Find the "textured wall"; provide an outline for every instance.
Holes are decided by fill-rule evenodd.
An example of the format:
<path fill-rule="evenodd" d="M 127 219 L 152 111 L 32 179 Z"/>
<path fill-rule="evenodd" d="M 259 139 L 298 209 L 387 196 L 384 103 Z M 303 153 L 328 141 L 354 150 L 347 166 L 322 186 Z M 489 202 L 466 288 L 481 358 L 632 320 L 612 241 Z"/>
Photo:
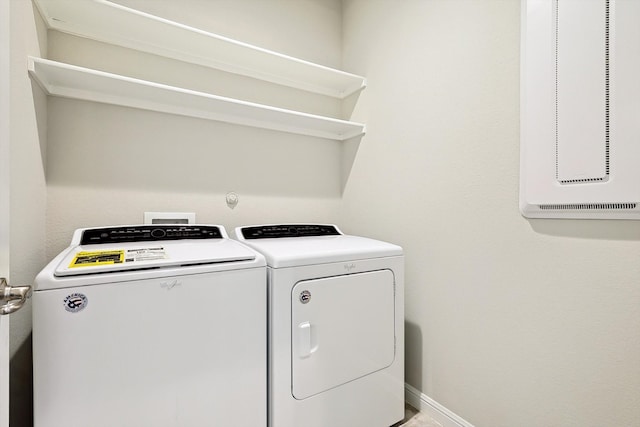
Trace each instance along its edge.
<path fill-rule="evenodd" d="M 45 207 L 46 193 L 44 167 L 46 155 L 46 100 L 44 94 L 37 85 L 33 85 L 27 73 L 27 55 L 37 56 L 46 54 L 46 37 L 38 37 L 44 33 L 44 26 L 30 3 L 13 0 L 11 4 L 11 85 L 10 96 L 11 108 L 10 173 L 11 195 L 10 204 L 11 244 L 10 265 L 13 283 L 30 283 L 41 268 L 44 258 L 43 238 L 45 233 Z M 13 316 L 12 339 L 12 354 L 22 344 L 31 327 L 22 328 L 22 324 L 26 322 L 30 325 L 30 305 L 26 309 L 18 312 Z"/>
<path fill-rule="evenodd" d="M 44 166 L 46 155 L 46 98 L 37 85 L 32 85 L 27 73 L 27 55 L 46 55 L 46 37 L 43 24 L 30 2 L 11 0 L 10 5 L 10 94 L 1 94 L 10 98 L 10 270 L 12 285 L 30 284 L 45 262 L 45 224 L 46 188 Z M 10 426 L 15 427 L 31 424 L 31 306 L 28 302 L 22 309 L 11 316 L 10 345 L 11 349 L 10 376 Z"/>
<path fill-rule="evenodd" d="M 510 0 L 373 1 L 347 0 L 344 4 L 344 67 L 369 79 L 354 112 L 354 120 L 366 122 L 369 129 L 359 148 L 344 191 L 343 227 L 350 231 L 379 237 L 401 244 L 406 251 L 407 382 L 478 427 L 604 426 L 640 426 L 640 222 L 627 221 L 527 220 L 518 213 L 519 163 L 519 2 Z"/>
<path fill-rule="evenodd" d="M 224 224 L 229 230 L 238 225 L 264 222 L 305 221 L 334 222 L 341 195 L 341 160 L 340 142 L 121 107 L 50 97 L 48 101 L 47 220 L 47 256 L 51 258 L 68 244 L 72 231 L 78 227 L 141 222 L 145 211 L 184 211 L 196 213 L 197 222 Z M 325 65 L 337 67 L 341 60 L 341 3 L 337 1 L 292 1 L 274 0 L 210 1 L 168 2 L 124 0 L 119 3 L 205 30 Z M 60 33 L 49 30 L 49 59 L 238 99 L 339 118 L 342 114 L 341 101 L 331 98 Z M 230 190 L 239 194 L 239 204 L 233 211 L 225 205 L 225 194 Z"/>
<path fill-rule="evenodd" d="M 640 398 L 640 222 L 527 220 L 518 214 L 519 111 L 519 2 L 512 0 L 345 0 L 342 11 L 339 1 L 250 0 L 185 2 L 121 0 L 123 4 L 306 59 L 367 76 L 368 89 L 344 105 L 321 96 L 310 95 L 57 33 L 49 32 L 50 58 L 96 68 L 311 112 L 367 122 L 367 134 L 360 143 L 344 144 L 162 114 L 52 98 L 48 100 L 48 125 L 39 141 L 46 141 L 47 216 L 45 234 L 42 183 L 44 146 L 37 147 L 30 86 L 21 86 L 18 112 L 27 111 L 19 126 L 26 142 L 16 154 L 28 164 L 23 176 L 34 169 L 37 175 L 21 185 L 23 200 L 12 203 L 12 230 L 27 230 L 30 239 L 12 249 L 12 269 L 26 280 L 67 244 L 74 227 L 141 221 L 144 210 L 196 211 L 199 220 L 231 226 L 254 222 L 303 221 L 337 221 L 345 231 L 397 242 L 406 249 L 407 382 L 479 427 L 639 425 Z M 232 211 L 224 205 L 224 194 L 232 189 L 240 194 L 240 204 Z M 35 40 L 33 25 L 18 21 L 14 30 Z M 31 263 L 34 236 L 47 236 L 46 255 L 39 246 Z M 29 323 L 20 321 L 16 330 L 28 332 Z"/>

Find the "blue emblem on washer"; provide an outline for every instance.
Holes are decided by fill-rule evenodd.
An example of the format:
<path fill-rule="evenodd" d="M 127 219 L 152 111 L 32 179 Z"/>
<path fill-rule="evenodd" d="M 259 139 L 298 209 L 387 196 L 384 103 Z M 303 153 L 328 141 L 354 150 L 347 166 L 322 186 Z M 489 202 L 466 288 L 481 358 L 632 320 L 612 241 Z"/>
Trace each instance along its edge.
<path fill-rule="evenodd" d="M 65 310 L 72 313 L 76 313 L 82 310 L 87 306 L 88 302 L 86 295 L 79 293 L 74 293 L 67 296 L 64 300 L 64 304 Z"/>

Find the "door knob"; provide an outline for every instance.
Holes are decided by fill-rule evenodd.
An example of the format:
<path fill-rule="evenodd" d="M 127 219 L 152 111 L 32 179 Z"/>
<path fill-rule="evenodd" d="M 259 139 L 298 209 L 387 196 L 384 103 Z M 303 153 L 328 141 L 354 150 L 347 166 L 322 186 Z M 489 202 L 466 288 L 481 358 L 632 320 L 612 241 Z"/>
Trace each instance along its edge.
<path fill-rule="evenodd" d="M 9 286 L 5 278 L 0 278 L 0 315 L 8 315 L 20 309 L 31 295 L 32 294 L 32 290 L 31 286 L 21 286 L 13 287 Z"/>

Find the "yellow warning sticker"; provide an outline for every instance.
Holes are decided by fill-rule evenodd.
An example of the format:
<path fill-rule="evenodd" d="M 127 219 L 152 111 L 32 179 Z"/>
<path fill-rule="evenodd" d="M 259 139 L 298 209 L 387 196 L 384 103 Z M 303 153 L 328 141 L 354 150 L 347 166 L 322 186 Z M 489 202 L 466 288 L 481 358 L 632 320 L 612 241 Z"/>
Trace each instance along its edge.
<path fill-rule="evenodd" d="M 98 266 L 123 263 L 125 258 L 125 250 L 107 250 L 105 251 L 86 251 L 78 252 L 69 266 L 69 268 Z"/>

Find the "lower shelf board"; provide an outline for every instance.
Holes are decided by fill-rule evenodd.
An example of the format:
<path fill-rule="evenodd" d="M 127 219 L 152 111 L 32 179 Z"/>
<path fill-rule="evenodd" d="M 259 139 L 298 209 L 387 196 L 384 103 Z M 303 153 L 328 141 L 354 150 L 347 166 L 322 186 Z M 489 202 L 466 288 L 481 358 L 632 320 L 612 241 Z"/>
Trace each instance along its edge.
<path fill-rule="evenodd" d="M 364 124 L 290 110 L 249 102 L 133 78 L 35 57 L 29 57 L 28 66 L 29 73 L 48 95 L 110 104 L 218 121 L 253 127 L 341 141 L 361 136 L 366 132 Z"/>

